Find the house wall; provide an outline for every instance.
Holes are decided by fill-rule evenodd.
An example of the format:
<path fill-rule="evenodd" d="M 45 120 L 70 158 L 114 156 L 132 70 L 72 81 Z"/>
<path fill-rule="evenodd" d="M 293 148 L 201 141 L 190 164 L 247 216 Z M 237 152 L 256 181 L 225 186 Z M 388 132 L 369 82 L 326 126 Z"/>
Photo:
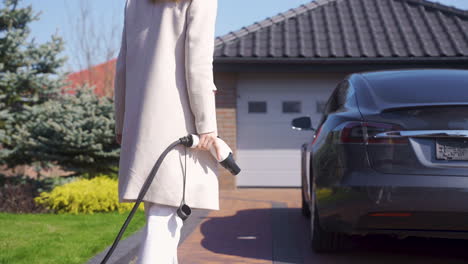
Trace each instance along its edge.
<path fill-rule="evenodd" d="M 255 93 L 260 93 L 278 92 L 277 89 L 286 91 L 290 87 L 294 87 L 302 91 L 310 89 L 309 97 L 315 100 L 325 101 L 340 79 L 342 79 L 348 72 L 336 73 L 323 73 L 271 72 L 246 72 L 242 73 L 230 72 L 215 72 L 214 76 L 216 86 L 218 89 L 216 96 L 218 131 L 219 136 L 233 149 L 235 158 L 239 160 L 237 147 L 241 144 L 239 137 L 239 114 L 238 110 L 240 93 L 239 95 L 239 89 L 243 91 L 244 95 L 255 96 Z M 239 177 L 231 175 L 224 167 L 219 166 L 219 179 L 220 189 L 236 189 L 239 182 Z M 314 121 L 315 126 L 320 116 L 310 109 L 310 114 Z"/>
<path fill-rule="evenodd" d="M 316 73 L 259 72 L 255 73 L 247 72 L 239 74 L 237 89 L 237 160 L 243 170 L 236 178 L 238 187 L 297 187 L 301 186 L 300 173 L 300 146 L 307 142 L 312 142 L 314 131 L 299 131 L 291 128 L 291 121 L 296 117 L 309 116 L 312 120 L 312 125 L 316 127 L 322 115 L 321 110 L 335 87 L 345 77 L 345 73 Z M 259 112 L 249 112 L 249 102 L 265 102 L 266 109 Z M 282 107 L 285 102 L 295 103 L 299 112 L 290 112 Z"/>
<path fill-rule="evenodd" d="M 238 78 L 238 74 L 229 72 L 218 72 L 214 74 L 215 84 L 217 88 L 216 99 L 218 134 L 232 149 L 234 157 L 236 158 L 237 134 L 237 124 L 236 120 L 237 116 L 236 105 L 237 90 L 236 90 Z M 221 166 L 218 166 L 219 170 L 219 181 L 220 189 L 236 189 L 236 176 L 232 175 L 231 173 Z"/>

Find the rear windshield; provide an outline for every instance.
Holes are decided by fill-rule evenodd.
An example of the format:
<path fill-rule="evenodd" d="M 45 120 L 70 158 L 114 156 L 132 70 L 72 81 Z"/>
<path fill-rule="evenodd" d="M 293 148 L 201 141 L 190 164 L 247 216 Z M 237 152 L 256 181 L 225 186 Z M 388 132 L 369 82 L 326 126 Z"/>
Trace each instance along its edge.
<path fill-rule="evenodd" d="M 454 71 L 449 74 L 447 72 L 443 73 L 437 72 L 425 72 L 409 74 L 402 74 L 401 72 L 389 73 L 376 73 L 368 74 L 364 76 L 370 85 L 369 92 L 374 103 L 382 103 L 386 105 L 408 105 L 412 104 L 445 103 L 468 103 L 468 71 Z"/>

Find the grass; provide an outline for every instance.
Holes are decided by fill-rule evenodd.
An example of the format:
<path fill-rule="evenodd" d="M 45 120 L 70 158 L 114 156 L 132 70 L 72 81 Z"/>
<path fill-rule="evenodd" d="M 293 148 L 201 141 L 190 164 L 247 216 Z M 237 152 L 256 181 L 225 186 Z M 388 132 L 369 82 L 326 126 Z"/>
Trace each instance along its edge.
<path fill-rule="evenodd" d="M 111 245 L 130 212 L 119 214 L 118 212 L 75 215 L 67 214 L 20 214 L 0 213 L 0 264 L 14 263 L 19 264 L 65 263 L 69 264 L 78 263 L 85 263 L 91 258 Z M 126 230 L 121 241 L 143 227 L 145 223 L 145 216 L 143 210 L 137 210 Z"/>

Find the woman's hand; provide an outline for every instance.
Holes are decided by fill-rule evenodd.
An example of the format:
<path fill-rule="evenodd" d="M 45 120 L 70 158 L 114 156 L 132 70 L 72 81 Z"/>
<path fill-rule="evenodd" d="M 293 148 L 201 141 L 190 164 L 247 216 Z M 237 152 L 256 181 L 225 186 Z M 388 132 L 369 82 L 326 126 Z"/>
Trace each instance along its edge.
<path fill-rule="evenodd" d="M 210 132 L 208 133 L 204 133 L 199 135 L 200 139 L 199 143 L 196 148 L 197 149 L 205 150 L 209 151 L 212 145 L 213 146 L 214 146 L 218 160 L 221 160 L 221 152 L 216 140 L 217 138 L 217 134 L 214 132 Z"/>
<path fill-rule="evenodd" d="M 119 145 L 121 145 L 122 138 L 122 134 L 117 134 L 116 136 L 116 140 Z"/>

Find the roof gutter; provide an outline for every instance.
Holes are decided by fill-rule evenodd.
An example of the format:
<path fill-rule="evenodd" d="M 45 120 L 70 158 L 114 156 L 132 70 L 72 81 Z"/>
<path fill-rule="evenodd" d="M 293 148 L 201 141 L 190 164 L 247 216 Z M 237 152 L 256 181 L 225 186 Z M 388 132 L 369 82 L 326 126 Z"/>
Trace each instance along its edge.
<path fill-rule="evenodd" d="M 238 57 L 214 57 L 214 63 L 223 64 L 253 64 L 257 63 L 266 64 L 341 64 L 364 63 L 430 63 L 453 62 L 468 62 L 468 57 L 418 57 L 394 58 L 390 57 L 378 58 L 367 58 L 363 57 L 355 58 L 281 58 L 249 57 L 244 58 Z"/>

